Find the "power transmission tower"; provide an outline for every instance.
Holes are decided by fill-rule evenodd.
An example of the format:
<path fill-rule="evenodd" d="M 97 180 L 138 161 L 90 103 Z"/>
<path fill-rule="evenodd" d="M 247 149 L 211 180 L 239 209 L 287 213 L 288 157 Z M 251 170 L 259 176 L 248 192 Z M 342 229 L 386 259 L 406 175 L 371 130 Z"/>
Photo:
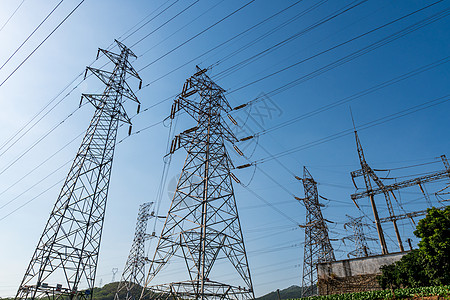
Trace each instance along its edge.
<path fill-rule="evenodd" d="M 128 75 L 141 79 L 128 61 L 130 57 L 137 57 L 126 46 L 116 41 L 121 52 L 117 54 L 102 49 L 98 49 L 113 62 L 114 68 L 112 72 L 100 70 L 88 67 L 86 71 L 90 71 L 98 77 L 106 86 L 103 94 L 83 94 L 82 99 L 87 99 L 96 109 L 93 117 L 56 202 L 16 295 L 16 299 L 42 299 L 46 298 L 54 300 L 68 297 L 70 299 L 91 299 L 94 286 L 97 263 L 110 177 L 117 131 L 119 122 L 132 123 L 127 115 L 123 106 L 126 98 L 140 103 L 125 80 Z M 86 291 L 79 291 L 79 287 L 83 287 Z"/>
<path fill-rule="evenodd" d="M 362 222 L 362 217 L 355 218 L 348 215 L 346 216 L 350 220 L 344 224 L 344 229 L 351 228 L 353 234 L 349 236 L 344 237 L 343 240 L 348 240 L 354 243 L 356 249 L 350 252 L 346 255 L 350 258 L 350 256 L 357 257 L 366 257 L 370 256 L 374 254 L 368 247 L 367 240 L 375 240 L 372 238 L 365 236 L 363 228 L 365 226 L 370 226 L 367 224 Z"/>
<path fill-rule="evenodd" d="M 232 110 L 224 95 L 224 90 L 214 82 L 204 73 L 208 70 L 197 68 L 197 72 L 186 81 L 181 93 L 172 106 L 171 119 L 181 109 L 195 119 L 197 125 L 176 136 L 170 149 L 171 153 L 182 147 L 188 152 L 154 256 L 151 262 L 144 290 L 141 299 L 149 292 L 151 298 L 178 299 L 253 299 L 254 295 L 252 282 L 231 179 L 237 180 L 230 170 L 233 166 L 225 146 L 225 142 L 235 143 L 237 140 L 226 123 L 223 115 Z M 177 270 L 181 281 L 150 286 L 153 279 L 170 260 L 176 257 L 181 258 L 188 270 L 184 274 Z M 225 263 L 236 275 L 232 285 L 219 281 Z M 223 263 L 217 268 L 215 262 L 219 260 Z M 188 277 L 187 281 L 182 279 Z"/>
<path fill-rule="evenodd" d="M 145 242 L 151 236 L 146 233 L 148 221 L 155 213 L 150 213 L 150 209 L 154 202 L 148 202 L 150 203 L 145 203 L 140 206 L 137 219 L 135 234 L 130 252 L 120 281 L 114 299 L 118 300 L 122 297 L 118 296 L 126 291 L 125 300 L 135 299 L 136 296 L 140 295 L 141 289 L 144 283 L 145 277 L 145 264 L 149 261 L 145 254 Z"/>
<path fill-rule="evenodd" d="M 306 224 L 299 226 L 305 228 L 305 238 L 304 255 L 302 281 L 302 297 L 305 297 L 317 294 L 317 265 L 318 263 L 335 261 L 335 257 L 328 233 L 328 228 L 326 224 L 327 220 L 323 218 L 321 207 L 324 205 L 319 202 L 319 196 L 317 188 L 317 183 L 313 178 L 305 166 L 303 169 L 303 178 L 296 177 L 298 180 L 302 181 L 305 195 L 305 199 L 297 198 L 299 200 L 303 201 L 306 211 Z"/>
<path fill-rule="evenodd" d="M 355 178 L 363 176 L 366 187 L 365 191 L 352 194 L 351 197 L 356 206 L 359 208 L 356 200 L 366 197 L 369 197 L 374 217 L 382 252 L 384 254 L 388 253 L 388 250 L 381 224 L 385 222 L 392 222 L 398 243 L 400 251 L 405 252 L 396 221 L 408 218 L 414 223 L 413 217 L 421 216 L 426 214 L 426 210 L 417 211 L 403 214 L 396 214 L 390 198 L 391 196 L 398 202 L 394 191 L 413 186 L 417 184 L 424 195 L 425 200 L 430 201 L 430 200 L 424 189 L 423 184 L 441 179 L 450 177 L 450 167 L 444 154 L 441 157 L 445 170 L 388 185 L 385 185 L 368 164 L 365 159 L 363 150 L 356 129 L 355 136 L 361 169 L 350 173 L 353 181 L 356 188 Z M 383 194 L 388 208 L 389 217 L 380 218 L 375 204 L 374 196 L 378 194 Z M 377 187 L 372 187 L 371 180 L 375 183 Z"/>
<path fill-rule="evenodd" d="M 111 282 L 115 282 L 115 277 L 118 271 L 118 268 L 113 268 L 112 271 L 112 278 Z"/>

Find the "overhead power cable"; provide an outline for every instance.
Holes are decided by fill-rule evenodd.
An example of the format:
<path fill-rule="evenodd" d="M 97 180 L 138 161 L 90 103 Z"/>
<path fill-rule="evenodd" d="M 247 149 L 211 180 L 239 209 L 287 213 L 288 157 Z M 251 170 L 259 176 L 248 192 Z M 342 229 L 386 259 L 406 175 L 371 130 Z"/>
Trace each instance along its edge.
<path fill-rule="evenodd" d="M 411 33 L 446 17 L 450 14 L 450 8 L 446 8 L 437 13 L 411 25 L 386 37 L 341 58 L 329 64 L 292 81 L 289 82 L 267 93 L 267 95 L 272 96 L 285 91 L 301 83 L 311 79 L 333 69 L 357 58 L 370 52 L 394 41 Z M 239 88 L 227 93 L 230 94 L 241 88 Z"/>
<path fill-rule="evenodd" d="M 52 154 L 27 173 L 1 192 L 0 191 L 0 196 L 2 195 L 18 184 L 22 181 L 49 161 L 67 147 L 79 138 L 85 133 L 83 130 L 82 132 L 58 150 Z"/>
<path fill-rule="evenodd" d="M 239 62 L 228 68 L 216 74 L 219 80 L 227 76 L 253 61 L 260 58 L 265 55 L 293 41 L 297 38 L 302 36 L 307 33 L 332 20 L 344 14 L 368 1 L 369 0 L 363 0 L 351 5 L 347 5 L 343 8 L 340 9 L 324 18 L 305 28 L 296 33 L 264 50 L 259 52 L 244 60 Z M 220 61 L 215 63 L 216 66 L 221 63 Z"/>
<path fill-rule="evenodd" d="M 46 137 L 54 131 L 60 126 L 74 114 L 81 107 L 82 106 L 78 107 L 66 117 L 52 128 L 52 129 L 43 135 L 37 140 L 29 147 L 16 158 L 0 171 L 0 175 L 4 174 L 6 171 L 16 163 L 30 151 L 46 138 Z"/>
<path fill-rule="evenodd" d="M 144 51 L 139 57 L 143 56 L 173 36 L 180 31 L 184 29 L 191 24 L 209 12 L 222 3 L 227 0 L 221 0 L 213 5 L 196 17 L 187 23 L 183 25 L 177 30 L 176 30 L 169 35 L 166 36 L 162 39 L 158 39 L 158 42 L 151 47 Z"/>
<path fill-rule="evenodd" d="M 9 22 L 17 12 L 23 4 L 25 1 L 26 0 L 22 0 L 21 2 L 13 12 L 11 15 L 5 22 L 0 29 L 0 33 L 4 28 Z"/>
<path fill-rule="evenodd" d="M 443 58 L 426 65 L 420 67 L 411 71 L 371 87 L 362 91 L 356 93 L 352 95 L 331 103 L 318 108 L 312 111 L 290 119 L 277 125 L 271 127 L 254 134 L 254 136 L 260 136 L 282 128 L 313 116 L 331 109 L 341 105 L 355 100 L 359 98 L 389 86 L 425 72 L 449 62 L 450 60 L 450 56 L 448 56 Z"/>
<path fill-rule="evenodd" d="M 150 17 L 166 4 L 172 0 L 167 0 L 167 1 L 163 3 L 155 9 L 148 14 L 140 21 L 127 30 L 126 32 L 119 36 L 118 40 L 120 41 L 124 41 L 127 37 L 124 38 L 125 35 L 127 35 L 138 26 L 142 23 L 145 22 L 146 19 Z M 115 45 L 115 43 L 110 44 L 113 45 Z M 140 29 L 136 30 L 137 31 Z"/>
<path fill-rule="evenodd" d="M 41 22 L 28 36 L 22 43 L 9 57 L 0 67 L 0 70 L 3 69 L 3 68 L 15 55 L 24 45 L 45 22 L 53 13 L 62 3 L 65 0 L 61 0 L 50 12 Z"/>
<path fill-rule="evenodd" d="M 285 27 L 293 24 L 296 20 L 301 18 L 310 13 L 324 4 L 329 0 L 322 0 L 316 2 L 312 5 L 305 9 L 300 11 L 292 17 L 283 21 L 282 23 L 275 26 L 261 35 L 252 39 L 247 43 L 243 45 L 237 49 L 231 52 L 213 64 L 209 67 L 212 68 L 219 65 L 240 53 L 249 48 L 273 34 Z"/>
<path fill-rule="evenodd" d="M 229 92 L 232 93 L 247 87 L 261 81 L 283 72 L 288 70 L 298 65 L 308 61 L 322 55 L 334 50 L 345 45 L 382 29 L 414 15 L 439 3 L 444 0 L 440 0 L 430 4 L 426 6 L 388 22 L 375 28 L 365 32 L 365 33 L 358 35 L 352 38 L 311 56 L 281 69 L 253 81 L 233 90 Z"/>
<path fill-rule="evenodd" d="M 161 28 L 170 22 L 174 20 L 174 19 L 190 9 L 192 7 L 200 1 L 201 0 L 197 0 L 192 3 L 169 19 L 159 26 L 150 32 L 133 44 L 131 47 L 134 47 L 145 39 L 147 38 Z"/>
<path fill-rule="evenodd" d="M 175 0 L 174 2 L 165 8 L 155 16 L 146 22 L 138 28 L 132 32 L 122 39 L 122 42 L 126 40 L 131 36 L 155 19 L 159 16 L 165 12 L 178 2 L 180 0 Z M 166 3 L 170 1 L 165 2 Z"/>
<path fill-rule="evenodd" d="M 78 9 L 85 0 L 82 0 L 55 28 L 47 35 L 44 39 L 17 67 L 5 78 L 1 84 L 0 82 L 0 87 L 20 68 L 34 53 L 38 50 L 63 23 Z"/>
<path fill-rule="evenodd" d="M 196 38 L 222 22 L 232 16 L 246 7 L 256 1 L 257 0 L 250 0 L 250 1 L 240 7 L 211 25 L 206 28 L 180 44 L 172 49 L 138 70 L 138 72 L 139 72 L 147 68 L 163 58 L 172 53 L 183 46 Z"/>
<path fill-rule="evenodd" d="M 178 67 L 161 76 L 147 84 L 145 85 L 148 86 L 162 79 L 176 71 L 187 65 L 219 48 L 254 29 L 265 23 L 271 19 L 293 7 L 303 1 L 304 0 L 300 0 L 295 2 L 287 7 L 279 11 L 265 19 L 250 27 L 236 35 L 235 35 L 227 40 L 210 49 L 198 56 L 192 59 Z M 143 53 L 145 54 L 147 51 Z"/>
<path fill-rule="evenodd" d="M 440 97 L 406 109 L 366 123 L 355 128 L 359 131 L 367 129 L 399 118 L 420 111 L 437 105 L 442 104 L 450 100 L 450 95 L 445 95 L 447 96 Z M 346 130 L 333 134 L 315 141 L 307 143 L 303 145 L 292 148 L 289 150 L 278 153 L 272 156 L 260 159 L 254 162 L 254 164 L 259 164 L 264 163 L 273 159 L 282 157 L 309 148 L 352 134 L 355 130 L 352 128 Z"/>

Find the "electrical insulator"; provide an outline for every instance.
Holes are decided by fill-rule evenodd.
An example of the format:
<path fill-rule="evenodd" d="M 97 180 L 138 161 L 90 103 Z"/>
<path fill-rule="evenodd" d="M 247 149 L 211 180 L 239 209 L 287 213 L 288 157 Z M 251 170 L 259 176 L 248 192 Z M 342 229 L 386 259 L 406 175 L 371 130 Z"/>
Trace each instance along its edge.
<path fill-rule="evenodd" d="M 237 126 L 238 124 L 232 116 L 228 114 L 228 117 L 233 124 Z"/>

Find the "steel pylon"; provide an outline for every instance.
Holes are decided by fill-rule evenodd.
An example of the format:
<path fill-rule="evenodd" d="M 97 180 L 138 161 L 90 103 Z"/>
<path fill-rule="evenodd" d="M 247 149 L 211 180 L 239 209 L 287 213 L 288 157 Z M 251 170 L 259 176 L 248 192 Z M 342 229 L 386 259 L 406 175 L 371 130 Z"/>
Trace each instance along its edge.
<path fill-rule="evenodd" d="M 132 76 L 141 79 L 129 62 L 129 57 L 136 57 L 131 50 L 121 43 L 116 41 L 121 53 L 117 54 L 99 48 L 99 53 L 101 52 L 113 62 L 114 68 L 112 72 L 87 67 L 86 72 L 90 71 L 107 86 L 102 94 L 82 94 L 82 100 L 87 99 L 95 108 L 95 112 L 65 181 L 16 295 L 16 299 L 91 299 L 93 290 L 108 191 L 117 131 L 119 122 L 132 123 L 127 115 L 123 106 L 126 99 L 140 103 L 126 82 L 126 76 Z"/>
<path fill-rule="evenodd" d="M 362 222 L 363 216 L 356 218 L 346 215 L 349 221 L 344 224 L 344 229 L 350 228 L 353 232 L 353 234 L 345 237 L 344 236 L 343 240 L 348 240 L 354 243 L 355 249 L 347 254 L 348 257 L 367 257 L 375 254 L 369 249 L 367 242 L 367 240 L 376 240 L 366 236 L 363 227 L 366 226 L 370 226 L 367 224 Z"/>
<path fill-rule="evenodd" d="M 207 70 L 197 68 L 197 72 L 185 82 L 181 93 L 172 106 L 171 117 L 173 118 L 179 110 L 183 110 L 196 120 L 197 125 L 176 136 L 171 145 L 170 153 L 182 147 L 188 152 L 167 217 L 152 260 L 151 260 L 144 290 L 141 297 L 168 299 L 254 299 L 253 288 L 232 182 L 235 177 L 230 171 L 233 167 L 225 145 L 226 142 L 233 143 L 238 141 L 224 120 L 224 115 L 232 110 L 224 95 L 224 90 L 214 82 L 205 74 Z M 178 257 L 187 268 L 177 269 L 179 273 L 183 272 L 187 279 L 165 284 L 157 284 L 153 283 L 156 276 L 167 263 Z M 214 264 L 219 260 L 229 265 L 240 284 L 229 284 L 218 281 L 217 264 Z"/>
<path fill-rule="evenodd" d="M 130 252 L 115 295 L 114 299 L 118 300 L 122 299 L 127 300 L 131 300 L 139 298 L 145 278 L 145 265 L 147 264 L 148 260 L 145 253 L 145 243 L 150 236 L 147 232 L 147 227 L 148 221 L 155 213 L 150 213 L 150 209 L 154 202 L 149 202 L 141 205 L 139 209 L 136 226 L 135 234 Z"/>
<path fill-rule="evenodd" d="M 317 265 L 318 263 L 335 261 L 335 257 L 328 233 L 328 226 L 326 225 L 326 221 L 323 217 L 321 209 L 322 204 L 319 201 L 319 196 L 317 188 L 317 183 L 313 178 L 305 166 L 303 169 L 303 178 L 295 177 L 302 181 L 304 190 L 305 196 L 302 200 L 306 209 L 306 221 L 305 225 L 301 225 L 305 230 L 305 236 L 304 255 L 302 281 L 302 297 L 311 296 L 317 294 Z"/>

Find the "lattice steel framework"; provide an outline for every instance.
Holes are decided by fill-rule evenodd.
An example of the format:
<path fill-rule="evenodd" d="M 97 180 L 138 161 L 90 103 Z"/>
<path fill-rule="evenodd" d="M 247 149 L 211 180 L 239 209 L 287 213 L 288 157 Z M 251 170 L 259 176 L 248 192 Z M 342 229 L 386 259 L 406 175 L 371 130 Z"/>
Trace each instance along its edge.
<path fill-rule="evenodd" d="M 120 281 L 114 299 L 117 300 L 121 299 L 130 300 L 140 296 L 141 291 L 145 278 L 145 266 L 148 261 L 148 259 L 145 254 L 145 242 L 151 236 L 146 233 L 148 221 L 155 214 L 149 212 L 153 202 L 149 202 L 141 205 L 139 209 L 136 226 L 135 234 L 130 252 Z"/>
<path fill-rule="evenodd" d="M 344 229 L 350 228 L 353 232 L 353 234 L 345 237 L 344 236 L 343 240 L 348 240 L 354 243 L 355 249 L 347 254 L 348 257 L 365 257 L 370 256 L 375 254 L 369 249 L 367 242 L 367 240 L 376 240 L 365 236 L 364 229 L 362 229 L 366 226 L 370 226 L 367 224 L 362 222 L 363 216 L 356 218 L 352 217 L 348 215 L 346 217 L 350 220 L 344 224 Z"/>
<path fill-rule="evenodd" d="M 144 292 L 141 297 L 148 295 L 153 298 L 174 299 L 254 299 L 254 293 L 232 183 L 234 176 L 230 171 L 233 167 L 225 146 L 225 142 L 235 143 L 237 139 L 226 124 L 223 115 L 232 109 L 224 96 L 224 90 L 210 79 L 205 73 L 206 69 L 201 70 L 197 66 L 197 72 L 187 80 L 180 95 L 175 101 L 172 107 L 171 118 L 182 109 L 197 121 L 197 126 L 187 130 L 175 137 L 170 151 L 173 152 L 182 146 L 188 153 L 177 186 L 155 253 L 150 265 Z M 185 262 L 189 279 L 185 281 L 149 286 L 162 267 L 174 256 L 179 257 Z M 237 286 L 219 282 L 213 278 L 216 274 L 212 273 L 217 260 L 228 261 L 242 285 Z"/>
<path fill-rule="evenodd" d="M 56 202 L 16 295 L 16 299 L 34 299 L 38 298 L 57 299 L 67 298 L 72 299 L 91 299 L 93 290 L 110 177 L 117 132 L 119 122 L 131 123 L 123 106 L 126 98 L 140 103 L 125 80 L 128 75 L 141 79 L 129 62 L 129 57 L 137 57 L 126 46 L 116 41 L 121 53 L 117 54 L 102 49 L 98 50 L 113 62 L 114 68 L 112 72 L 87 67 L 86 72 L 90 71 L 107 86 L 102 94 L 82 94 L 82 100 L 86 99 L 93 104 L 96 110 Z M 86 291 L 78 291 L 79 286 L 84 286 Z"/>
<path fill-rule="evenodd" d="M 305 297 L 313 295 L 317 293 L 317 265 L 318 263 L 335 261 L 335 257 L 328 233 L 328 228 L 322 214 L 321 208 L 323 205 L 319 201 L 319 196 L 317 188 L 317 183 L 313 178 L 305 166 L 303 169 L 303 178 L 295 177 L 303 182 L 305 196 L 302 200 L 306 209 L 306 224 L 299 227 L 305 227 L 305 239 L 302 284 L 302 297 Z"/>

